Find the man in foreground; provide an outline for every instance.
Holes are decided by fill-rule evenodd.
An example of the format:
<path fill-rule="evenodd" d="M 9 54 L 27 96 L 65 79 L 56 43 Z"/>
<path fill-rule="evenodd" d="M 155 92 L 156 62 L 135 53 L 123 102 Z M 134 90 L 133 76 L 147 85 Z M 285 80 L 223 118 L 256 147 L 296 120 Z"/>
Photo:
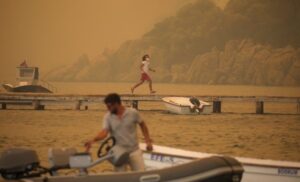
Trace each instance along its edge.
<path fill-rule="evenodd" d="M 92 144 L 98 141 L 105 139 L 109 135 L 115 137 L 116 141 L 116 145 L 120 146 L 127 150 L 131 154 L 128 163 L 119 167 L 115 167 L 115 171 L 126 171 L 126 167 L 129 165 L 132 171 L 141 171 L 145 170 L 145 167 L 142 155 L 142 152 L 139 148 L 139 144 L 137 136 L 137 131 L 136 126 L 139 125 L 145 140 L 147 148 L 146 149 L 151 151 L 153 149 L 151 140 L 149 134 L 148 128 L 145 122 L 141 118 L 139 114 L 135 109 L 129 108 L 124 107 L 121 102 L 120 96 L 114 93 L 106 96 L 104 101 L 107 107 L 108 111 L 104 117 L 103 122 L 103 127 L 101 131 L 91 140 L 85 143 L 87 151 L 91 148 Z"/>

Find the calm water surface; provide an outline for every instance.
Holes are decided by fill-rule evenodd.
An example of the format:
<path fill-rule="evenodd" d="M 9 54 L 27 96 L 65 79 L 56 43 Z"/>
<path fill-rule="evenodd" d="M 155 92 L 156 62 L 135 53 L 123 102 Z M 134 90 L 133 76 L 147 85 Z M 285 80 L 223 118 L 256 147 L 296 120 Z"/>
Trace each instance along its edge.
<path fill-rule="evenodd" d="M 253 114 L 255 108 L 254 103 L 223 103 L 222 108 L 223 114 L 201 115 L 197 116 L 179 115 L 170 114 L 166 112 L 162 103 L 150 102 L 140 103 L 140 113 L 149 126 L 150 132 L 155 144 L 180 148 L 190 150 L 239 156 L 292 161 L 300 161 L 300 116 L 297 112 L 296 104 L 284 103 L 286 104 L 266 103 L 266 115 L 260 115 Z M 83 142 L 92 137 L 101 129 L 102 123 L 102 118 L 106 111 L 102 104 L 92 107 L 86 111 L 77 111 L 73 110 L 73 106 L 60 108 L 56 106 L 50 107 L 43 111 L 34 111 L 29 107 L 18 111 L 15 107 L 9 107 L 8 110 L 0 110 L 0 152 L 9 147 L 29 147 L 37 150 L 41 159 L 43 164 L 47 165 L 47 155 L 49 147 L 75 147 L 79 150 L 83 150 Z M 214 86 L 171 84 L 154 84 L 154 88 L 161 94 L 220 95 L 291 96 L 300 96 L 300 87 L 264 87 L 242 86 Z M 106 94 L 111 92 L 115 92 L 123 94 L 128 94 L 133 83 L 53 83 L 58 89 L 59 93 L 86 94 Z M 148 85 L 144 85 L 136 91 L 137 94 L 148 94 Z M 98 146 L 95 146 L 91 152 L 95 153 Z M 234 111 L 238 113 L 232 113 Z"/>

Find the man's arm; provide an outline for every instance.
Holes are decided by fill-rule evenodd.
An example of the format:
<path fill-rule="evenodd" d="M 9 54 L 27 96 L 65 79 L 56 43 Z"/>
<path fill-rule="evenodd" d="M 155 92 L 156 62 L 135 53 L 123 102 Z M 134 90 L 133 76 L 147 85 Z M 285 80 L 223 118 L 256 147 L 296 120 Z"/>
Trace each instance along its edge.
<path fill-rule="evenodd" d="M 147 147 L 146 149 L 149 151 L 152 151 L 153 150 L 152 141 L 150 137 L 149 131 L 147 126 L 145 122 L 141 121 L 143 122 L 139 123 L 139 125 L 141 129 L 143 136 L 144 136 Z"/>
<path fill-rule="evenodd" d="M 105 139 L 108 135 L 108 131 L 105 129 L 102 130 L 91 140 L 85 143 L 86 151 L 89 151 L 90 147 L 91 149 L 92 144 L 98 141 Z"/>

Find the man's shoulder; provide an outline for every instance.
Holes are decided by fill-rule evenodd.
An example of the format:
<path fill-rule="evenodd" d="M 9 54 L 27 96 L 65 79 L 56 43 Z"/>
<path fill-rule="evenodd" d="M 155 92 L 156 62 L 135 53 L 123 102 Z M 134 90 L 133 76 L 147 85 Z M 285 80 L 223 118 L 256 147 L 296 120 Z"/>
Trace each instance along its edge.
<path fill-rule="evenodd" d="M 104 116 L 103 117 L 105 120 L 110 118 L 111 117 L 111 113 L 110 112 L 106 112 Z"/>
<path fill-rule="evenodd" d="M 137 123 L 141 123 L 141 118 L 139 113 L 136 109 L 132 108 L 127 108 L 126 114 L 128 117 L 128 119 L 136 124 Z"/>
<path fill-rule="evenodd" d="M 138 112 L 136 109 L 132 108 L 128 108 L 126 109 L 128 113 L 132 113 L 137 114 Z"/>
<path fill-rule="evenodd" d="M 136 109 L 132 108 L 127 108 L 127 111 L 126 111 L 128 115 L 135 116 L 133 117 L 138 117 L 139 115 L 139 113 Z"/>

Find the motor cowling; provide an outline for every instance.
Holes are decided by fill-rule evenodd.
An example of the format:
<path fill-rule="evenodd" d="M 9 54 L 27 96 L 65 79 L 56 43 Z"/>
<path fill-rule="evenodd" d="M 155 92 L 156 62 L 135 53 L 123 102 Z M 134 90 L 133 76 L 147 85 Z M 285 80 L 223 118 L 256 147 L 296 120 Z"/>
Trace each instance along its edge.
<path fill-rule="evenodd" d="M 17 179 L 36 176 L 40 176 L 41 172 L 40 162 L 39 161 L 37 153 L 33 150 L 20 148 L 14 148 L 3 151 L 0 157 L 0 172 L 2 177 L 6 179 Z"/>

